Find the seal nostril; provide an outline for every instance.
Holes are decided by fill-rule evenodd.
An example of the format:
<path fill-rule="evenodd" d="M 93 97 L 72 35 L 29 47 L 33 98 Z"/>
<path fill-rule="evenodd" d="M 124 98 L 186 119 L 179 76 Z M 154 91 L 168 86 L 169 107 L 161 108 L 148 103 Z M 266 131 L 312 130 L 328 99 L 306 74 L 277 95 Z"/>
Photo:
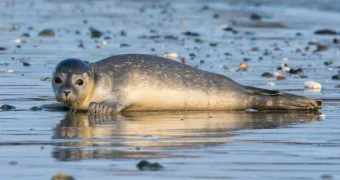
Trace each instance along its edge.
<path fill-rule="evenodd" d="M 71 91 L 63 91 L 63 93 L 64 93 L 66 97 L 70 94 Z"/>

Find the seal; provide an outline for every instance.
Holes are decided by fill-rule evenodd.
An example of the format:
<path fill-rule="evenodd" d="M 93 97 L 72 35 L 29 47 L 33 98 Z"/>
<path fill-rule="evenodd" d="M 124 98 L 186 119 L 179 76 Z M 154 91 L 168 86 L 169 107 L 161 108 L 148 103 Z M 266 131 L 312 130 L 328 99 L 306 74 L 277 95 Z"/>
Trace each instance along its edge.
<path fill-rule="evenodd" d="M 73 111 L 80 110 L 88 110 L 88 114 L 109 114 L 113 112 L 130 111 L 203 111 L 233 111 L 249 109 L 264 110 L 319 110 L 322 106 L 322 101 L 318 101 L 305 97 L 278 91 L 269 90 L 246 86 L 239 84 L 225 76 L 201 70 L 179 62 L 161 57 L 138 54 L 124 54 L 107 58 L 93 63 L 89 63 L 78 59 L 66 59 L 60 62 L 56 67 L 53 73 L 52 84 L 55 96 L 57 101 L 62 102 Z"/>

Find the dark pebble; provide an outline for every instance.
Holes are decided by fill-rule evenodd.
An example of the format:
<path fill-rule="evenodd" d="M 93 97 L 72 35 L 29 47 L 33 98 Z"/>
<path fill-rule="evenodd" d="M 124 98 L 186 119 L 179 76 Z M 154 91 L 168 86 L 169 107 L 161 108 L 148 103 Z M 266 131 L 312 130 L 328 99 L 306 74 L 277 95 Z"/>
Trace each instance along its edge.
<path fill-rule="evenodd" d="M 24 33 L 20 36 L 26 37 L 30 37 L 30 34 L 28 33 Z"/>
<path fill-rule="evenodd" d="M 5 47 L 0 47 L 0 51 L 6 51 L 8 49 Z"/>
<path fill-rule="evenodd" d="M 102 32 L 92 27 L 90 27 L 91 38 L 100 38 L 102 36 Z"/>
<path fill-rule="evenodd" d="M 217 19 L 221 16 L 219 14 L 215 14 L 212 16 L 216 19 Z"/>
<path fill-rule="evenodd" d="M 336 85 L 335 88 L 340 88 L 340 85 Z"/>
<path fill-rule="evenodd" d="M 210 43 L 209 45 L 212 47 L 215 47 L 219 44 L 217 43 Z"/>
<path fill-rule="evenodd" d="M 298 32 L 294 35 L 298 36 L 302 36 L 303 34 L 299 32 Z"/>
<path fill-rule="evenodd" d="M 53 30 L 51 29 L 45 29 L 43 30 L 37 35 L 42 36 L 50 37 L 55 36 L 55 34 Z"/>
<path fill-rule="evenodd" d="M 16 107 L 11 105 L 5 104 L 1 106 L 0 109 L 4 110 L 2 111 L 8 111 L 17 109 L 16 108 Z"/>
<path fill-rule="evenodd" d="M 110 40 L 112 38 L 109 36 L 104 36 L 105 41 L 106 40 Z"/>
<path fill-rule="evenodd" d="M 291 74 L 298 74 L 303 73 L 303 70 L 300 68 L 291 68 L 289 72 Z"/>
<path fill-rule="evenodd" d="M 226 56 L 232 56 L 232 54 L 227 52 L 223 54 Z"/>
<path fill-rule="evenodd" d="M 31 66 L 31 64 L 27 62 L 23 62 L 23 66 Z"/>
<path fill-rule="evenodd" d="M 128 34 L 126 32 L 122 30 L 123 31 L 119 31 L 117 34 L 122 36 L 126 36 Z"/>
<path fill-rule="evenodd" d="M 34 106 L 29 109 L 32 111 L 41 111 L 42 109 L 43 108 L 36 106 Z"/>
<path fill-rule="evenodd" d="M 189 36 L 197 37 L 201 35 L 200 34 L 195 32 L 187 31 L 183 33 L 184 35 Z"/>
<path fill-rule="evenodd" d="M 123 43 L 119 46 L 122 47 L 130 47 L 130 45 L 125 43 Z"/>
<path fill-rule="evenodd" d="M 333 76 L 332 75 L 332 80 L 340 80 L 340 74 L 338 74 Z"/>
<path fill-rule="evenodd" d="M 315 34 L 320 35 L 335 35 L 338 33 L 336 31 L 329 29 L 320 29 L 322 30 L 318 30 L 314 32 Z"/>
<path fill-rule="evenodd" d="M 21 45 L 16 45 L 17 48 L 21 48 Z"/>
<path fill-rule="evenodd" d="M 227 27 L 222 29 L 225 31 L 230 32 L 231 32 L 235 34 L 236 34 L 239 32 L 231 27 Z"/>
<path fill-rule="evenodd" d="M 164 36 L 165 39 L 169 39 L 176 40 L 178 39 L 178 37 L 173 35 L 168 35 Z"/>
<path fill-rule="evenodd" d="M 323 65 L 328 66 L 333 64 L 333 61 L 327 61 L 323 63 L 325 64 Z"/>
<path fill-rule="evenodd" d="M 333 41 L 334 44 L 338 44 L 340 40 L 336 38 L 334 38 Z"/>
<path fill-rule="evenodd" d="M 202 65 L 205 61 L 204 60 L 200 60 L 200 62 Z"/>
<path fill-rule="evenodd" d="M 250 19 L 254 21 L 260 21 L 262 18 L 263 17 L 258 14 L 254 13 L 253 12 L 250 16 Z"/>
<path fill-rule="evenodd" d="M 319 51 L 324 51 L 328 50 L 329 47 L 326 45 L 318 44 L 317 47 L 318 48 L 314 51 L 321 52 Z"/>
<path fill-rule="evenodd" d="M 202 39 L 195 39 L 195 42 L 198 43 L 203 43 L 206 42 Z"/>
<path fill-rule="evenodd" d="M 62 173 L 59 173 L 55 175 L 52 177 L 52 180 L 75 180 L 75 178 L 70 175 Z"/>
<path fill-rule="evenodd" d="M 274 75 L 268 72 L 266 72 L 262 74 L 261 77 L 265 77 L 269 78 L 274 77 Z"/>
<path fill-rule="evenodd" d="M 142 171 L 146 170 L 153 171 L 158 171 L 164 168 L 163 166 L 158 163 L 151 163 L 145 160 L 140 161 L 137 165 L 136 165 L 138 169 Z"/>

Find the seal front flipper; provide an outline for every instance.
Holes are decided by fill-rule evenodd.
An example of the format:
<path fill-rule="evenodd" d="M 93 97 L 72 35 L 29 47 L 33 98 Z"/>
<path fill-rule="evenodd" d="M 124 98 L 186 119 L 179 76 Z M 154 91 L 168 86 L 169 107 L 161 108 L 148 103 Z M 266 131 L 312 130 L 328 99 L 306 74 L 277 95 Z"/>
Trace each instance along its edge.
<path fill-rule="evenodd" d="M 115 114 L 123 110 L 124 108 L 124 106 L 122 104 L 118 103 L 98 103 L 92 102 L 89 104 L 88 113 L 89 115 L 102 114 Z"/>

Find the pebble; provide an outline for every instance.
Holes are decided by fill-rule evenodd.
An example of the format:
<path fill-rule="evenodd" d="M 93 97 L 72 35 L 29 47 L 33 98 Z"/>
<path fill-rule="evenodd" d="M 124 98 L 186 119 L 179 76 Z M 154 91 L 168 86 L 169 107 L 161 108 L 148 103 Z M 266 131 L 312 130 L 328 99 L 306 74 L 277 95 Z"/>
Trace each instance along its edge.
<path fill-rule="evenodd" d="M 130 45 L 125 43 L 122 43 L 121 45 L 120 43 L 120 47 L 130 47 Z"/>
<path fill-rule="evenodd" d="M 5 47 L 0 47 L 0 51 L 6 51 L 8 49 Z"/>
<path fill-rule="evenodd" d="M 250 16 L 250 19 L 254 21 L 260 21 L 262 18 L 263 17 L 258 14 L 254 13 L 253 12 Z"/>
<path fill-rule="evenodd" d="M 334 44 L 338 44 L 340 41 L 339 39 L 335 38 L 334 37 L 333 42 Z"/>
<path fill-rule="evenodd" d="M 53 30 L 51 29 L 45 29 L 43 30 L 37 35 L 41 36 L 50 37 L 55 36 L 55 34 Z"/>
<path fill-rule="evenodd" d="M 305 89 L 306 88 L 313 89 L 321 89 L 321 84 L 313 81 L 306 81 L 304 84 Z"/>
<path fill-rule="evenodd" d="M 178 58 L 178 54 L 176 53 L 167 53 L 169 54 L 164 54 L 163 57 L 168 58 L 170 58 L 174 59 Z"/>
<path fill-rule="evenodd" d="M 70 175 L 63 173 L 59 173 L 55 175 L 52 177 L 52 180 L 75 180 L 75 178 L 74 178 Z"/>
<path fill-rule="evenodd" d="M 121 36 L 126 36 L 127 35 L 126 31 L 120 30 L 122 31 L 118 31 L 117 34 Z"/>
<path fill-rule="evenodd" d="M 266 78 L 274 77 L 274 75 L 268 72 L 266 72 L 262 74 L 261 77 L 268 77 Z"/>
<path fill-rule="evenodd" d="M 274 86 L 277 85 L 273 82 L 268 82 L 267 81 L 266 86 Z"/>
<path fill-rule="evenodd" d="M 340 80 L 340 74 L 338 74 L 333 76 L 332 75 L 332 80 Z"/>
<path fill-rule="evenodd" d="M 338 85 L 336 85 L 335 88 L 340 88 L 340 84 Z"/>
<path fill-rule="evenodd" d="M 36 106 L 34 106 L 29 109 L 32 111 L 41 111 L 42 109 L 43 108 Z"/>
<path fill-rule="evenodd" d="M 289 71 L 290 74 L 299 74 L 303 73 L 303 70 L 300 68 L 291 68 Z"/>
<path fill-rule="evenodd" d="M 197 37 L 201 35 L 200 34 L 195 32 L 187 31 L 183 33 L 184 35 L 189 36 Z"/>
<path fill-rule="evenodd" d="M 278 80 L 285 80 L 287 78 L 281 75 L 280 75 L 275 78 Z"/>
<path fill-rule="evenodd" d="M 103 33 L 100 31 L 92 27 L 89 28 L 91 34 L 91 38 L 100 38 L 101 37 Z"/>
<path fill-rule="evenodd" d="M 147 170 L 145 171 L 158 171 L 164 168 L 163 166 L 156 162 L 157 163 L 151 163 L 146 160 L 143 160 L 141 161 L 136 165 L 139 170 L 143 171 Z"/>
<path fill-rule="evenodd" d="M 188 59 L 184 57 L 181 58 L 182 63 L 187 63 L 188 61 Z"/>
<path fill-rule="evenodd" d="M 325 179 L 333 179 L 333 176 L 326 174 L 320 176 L 322 177 L 320 178 Z"/>
<path fill-rule="evenodd" d="M 317 47 L 317 49 L 315 51 L 317 52 L 324 51 L 328 50 L 329 46 L 327 45 L 318 44 Z"/>
<path fill-rule="evenodd" d="M 28 33 L 24 33 L 20 36 L 25 37 L 30 37 L 30 34 Z"/>
<path fill-rule="evenodd" d="M 1 106 L 0 109 L 4 110 L 2 111 L 8 111 L 17 109 L 16 108 L 16 107 L 11 105 L 5 104 Z"/>
<path fill-rule="evenodd" d="M 320 29 L 322 30 L 318 30 L 314 32 L 314 34 L 321 35 L 335 35 L 338 33 L 334 30 L 328 29 Z"/>
<path fill-rule="evenodd" d="M 23 62 L 23 66 L 31 66 L 31 64 L 27 62 Z"/>
<path fill-rule="evenodd" d="M 19 163 L 16 161 L 9 161 L 9 164 L 13 166 L 17 165 Z"/>

